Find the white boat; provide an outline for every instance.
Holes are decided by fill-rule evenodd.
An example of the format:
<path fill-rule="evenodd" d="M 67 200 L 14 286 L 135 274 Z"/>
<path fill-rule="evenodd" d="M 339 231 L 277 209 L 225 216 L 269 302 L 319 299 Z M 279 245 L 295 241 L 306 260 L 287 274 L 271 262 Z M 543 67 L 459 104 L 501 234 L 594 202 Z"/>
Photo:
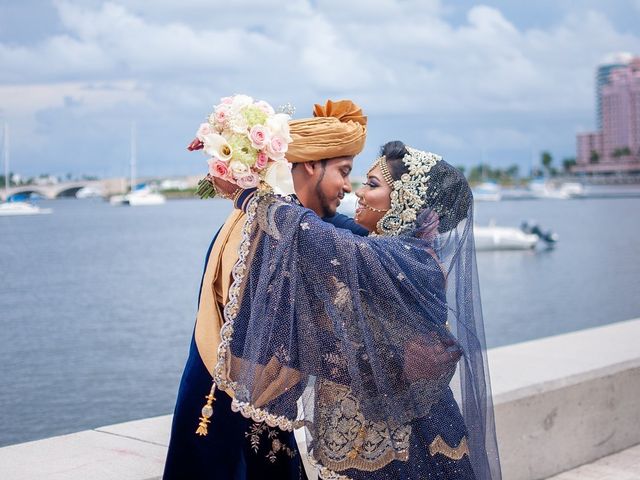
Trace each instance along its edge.
<path fill-rule="evenodd" d="M 51 213 L 53 209 L 45 209 L 29 203 L 20 201 L 8 201 L 0 203 L 0 216 L 11 216 L 47 214 Z M 9 199 L 9 131 L 7 123 L 4 124 L 3 139 L 4 165 L 5 193 L 5 198 Z"/>
<path fill-rule="evenodd" d="M 474 226 L 474 238 L 477 251 L 504 250 L 529 250 L 534 248 L 539 240 L 538 235 L 523 232 L 521 229 L 510 227 L 500 227 L 493 225 L 487 226 Z"/>
<path fill-rule="evenodd" d="M 498 184 L 491 182 L 483 182 L 472 189 L 474 200 L 479 201 L 500 201 L 502 197 L 501 192 L 501 188 Z"/>
<path fill-rule="evenodd" d="M 158 192 L 154 192 L 146 187 L 134 191 L 124 196 L 123 204 L 133 206 L 148 206 L 164 204 L 166 201 L 166 197 Z"/>
<path fill-rule="evenodd" d="M 131 146 L 130 169 L 130 185 L 131 191 L 123 195 L 115 195 L 109 198 L 110 205 L 148 206 L 163 205 L 166 201 L 166 197 L 152 189 L 145 184 L 136 186 L 136 140 L 135 125 L 132 123 L 131 132 Z"/>
<path fill-rule="evenodd" d="M 540 180 L 535 180 L 530 183 L 529 188 L 536 198 L 549 199 L 566 199 L 582 197 L 586 194 L 584 188 L 580 183 L 574 182 L 567 182 L 557 185 L 550 181 Z"/>
<path fill-rule="evenodd" d="M 0 216 L 10 216 L 27 215 L 50 214 L 53 210 L 48 208 L 44 208 L 25 202 L 17 201 L 15 202 L 6 202 L 0 203 Z"/>

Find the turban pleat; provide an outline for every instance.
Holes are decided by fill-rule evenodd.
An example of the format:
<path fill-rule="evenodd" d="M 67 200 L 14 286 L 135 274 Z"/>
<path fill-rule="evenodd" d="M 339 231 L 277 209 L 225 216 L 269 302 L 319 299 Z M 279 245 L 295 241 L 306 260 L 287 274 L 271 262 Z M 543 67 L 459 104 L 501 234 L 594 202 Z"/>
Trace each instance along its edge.
<path fill-rule="evenodd" d="M 307 162 L 346 156 L 355 156 L 363 150 L 366 137 L 366 131 L 367 117 L 362 114 L 362 109 L 349 100 L 345 100 L 334 102 L 329 100 L 324 106 L 316 104 L 314 108 L 314 118 L 294 120 L 289 122 L 292 141 L 289 145 L 286 157 L 289 162 L 294 163 Z"/>

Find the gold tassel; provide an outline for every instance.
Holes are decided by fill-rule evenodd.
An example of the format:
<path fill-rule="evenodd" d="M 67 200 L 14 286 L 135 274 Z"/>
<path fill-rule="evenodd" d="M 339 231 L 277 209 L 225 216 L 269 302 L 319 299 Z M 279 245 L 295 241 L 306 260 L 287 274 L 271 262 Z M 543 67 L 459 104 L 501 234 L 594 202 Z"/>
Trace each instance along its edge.
<path fill-rule="evenodd" d="M 214 395 L 216 386 L 214 382 L 209 393 L 206 397 L 207 402 L 201 411 L 202 416 L 199 418 L 200 422 L 196 431 L 196 435 L 205 436 L 208 434 L 208 428 L 207 426 L 210 422 L 210 418 L 213 414 L 213 410 L 212 403 L 216 400 Z"/>

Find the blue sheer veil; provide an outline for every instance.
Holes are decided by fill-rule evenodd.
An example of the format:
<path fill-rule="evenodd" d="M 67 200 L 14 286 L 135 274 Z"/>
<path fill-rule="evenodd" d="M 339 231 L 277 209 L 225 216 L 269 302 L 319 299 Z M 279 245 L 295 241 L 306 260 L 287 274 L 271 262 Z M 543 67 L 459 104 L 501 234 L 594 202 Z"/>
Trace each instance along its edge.
<path fill-rule="evenodd" d="M 285 198 L 259 192 L 249 204 L 238 261 L 233 270 L 234 281 L 224 311 L 225 319 L 214 377 L 217 386 L 233 395 L 233 409 L 248 417 L 285 430 L 303 429 L 310 458 L 318 466 L 321 478 L 349 478 L 340 474 L 340 466 L 356 455 L 364 470 L 375 468 L 367 463 L 367 443 L 358 432 L 341 432 L 336 429 L 336 415 L 357 415 L 364 420 L 364 430 L 375 431 L 378 444 L 388 458 L 407 462 L 406 426 L 427 415 L 450 387 L 462 412 L 468 437 L 469 457 L 477 479 L 500 479 L 500 474 L 473 236 L 473 203 L 470 188 L 458 170 L 441 160 L 431 170 L 424 205 L 395 235 L 359 237 L 324 222 L 314 213 Z M 336 396 L 346 391 L 354 411 L 331 411 Z M 330 456 L 322 446 L 344 443 L 340 458 Z M 440 361 L 442 355 L 433 355 L 434 349 L 441 354 L 451 352 L 452 362 Z"/>

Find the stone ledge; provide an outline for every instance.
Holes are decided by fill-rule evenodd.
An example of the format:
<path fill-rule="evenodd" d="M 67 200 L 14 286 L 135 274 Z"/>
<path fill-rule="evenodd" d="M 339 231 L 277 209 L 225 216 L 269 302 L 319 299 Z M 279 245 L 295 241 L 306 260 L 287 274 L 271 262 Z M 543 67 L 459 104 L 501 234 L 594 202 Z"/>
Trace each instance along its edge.
<path fill-rule="evenodd" d="M 640 336 L 640 318 L 596 328 L 493 349 L 489 353 L 499 443 L 505 480 L 536 480 L 546 478 L 640 443 L 640 352 L 637 347 L 637 340 Z M 102 427 L 93 430 L 0 448 L 0 479 L 24 480 L 43 477 L 52 480 L 157 480 L 162 475 L 172 415 L 158 417 Z M 571 472 L 557 476 L 558 480 L 577 478 L 602 478 L 598 476 L 568 476 Z M 636 477 L 620 476 L 615 480 Z"/>
<path fill-rule="evenodd" d="M 622 450 L 640 443 L 640 431 L 637 427 L 640 422 L 640 352 L 637 347 L 637 340 L 640 336 L 640 318 L 604 326 L 493 349 L 488 353 L 492 378 L 497 431 L 504 479 L 513 480 L 534 480 L 543 479 Z"/>
<path fill-rule="evenodd" d="M 149 480 L 161 477 L 166 455 L 166 446 L 105 432 L 90 430 L 43 440 L 15 445 L 0 449 L 0 479 L 31 480 L 37 478 L 45 478 L 49 480 Z M 162 424 L 150 419 L 148 428 L 158 427 Z M 166 436 L 167 430 L 162 427 L 161 434 Z"/>

